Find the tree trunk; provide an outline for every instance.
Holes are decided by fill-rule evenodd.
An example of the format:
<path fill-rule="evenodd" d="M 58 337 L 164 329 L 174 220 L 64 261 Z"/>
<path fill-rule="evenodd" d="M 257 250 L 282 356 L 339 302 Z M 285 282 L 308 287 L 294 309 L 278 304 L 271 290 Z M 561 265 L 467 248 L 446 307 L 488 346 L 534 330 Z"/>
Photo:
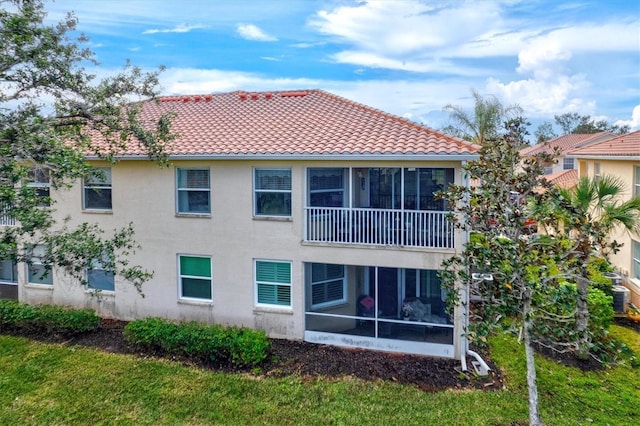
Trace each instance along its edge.
<path fill-rule="evenodd" d="M 523 333 L 525 349 L 527 373 L 526 375 L 528 388 L 529 422 L 530 426 L 542 426 L 538 410 L 538 394 L 534 355 L 534 351 L 531 345 L 531 338 L 529 332 L 530 322 L 529 318 L 531 307 L 531 301 L 529 297 L 525 296 L 523 303 L 524 328 Z"/>
<path fill-rule="evenodd" d="M 577 317 L 576 330 L 578 335 L 577 348 L 577 356 L 582 359 L 586 359 L 589 354 L 589 343 L 590 343 L 588 327 L 588 305 L 587 300 L 589 285 L 589 280 L 584 277 L 578 277 L 577 282 L 578 297 L 577 304 Z"/>

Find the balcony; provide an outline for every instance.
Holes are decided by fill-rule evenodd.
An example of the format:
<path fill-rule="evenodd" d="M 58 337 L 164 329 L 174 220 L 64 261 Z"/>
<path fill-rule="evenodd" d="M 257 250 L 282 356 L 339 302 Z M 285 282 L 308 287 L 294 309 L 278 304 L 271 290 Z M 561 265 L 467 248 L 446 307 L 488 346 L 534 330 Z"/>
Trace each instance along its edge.
<path fill-rule="evenodd" d="M 433 211 L 357 208 L 315 207 L 305 207 L 305 241 L 312 242 L 344 244 L 358 244 L 382 246 L 394 246 L 441 249 L 454 249 L 454 233 L 452 224 L 447 221 L 445 211 Z"/>

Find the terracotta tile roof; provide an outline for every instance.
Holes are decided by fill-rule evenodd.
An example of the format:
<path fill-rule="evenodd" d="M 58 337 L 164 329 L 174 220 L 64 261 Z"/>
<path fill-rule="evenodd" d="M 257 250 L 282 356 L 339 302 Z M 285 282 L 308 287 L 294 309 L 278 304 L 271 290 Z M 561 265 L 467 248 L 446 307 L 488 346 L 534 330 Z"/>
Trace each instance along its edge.
<path fill-rule="evenodd" d="M 640 130 L 626 134 L 604 141 L 589 145 L 585 147 L 572 150 L 568 154 L 575 157 L 588 156 L 596 156 L 635 157 L 640 158 Z"/>
<path fill-rule="evenodd" d="M 320 90 L 248 93 L 240 91 L 210 95 L 162 97 L 159 102 L 149 101 L 142 103 L 141 119 L 151 122 L 165 112 L 175 112 L 172 130 L 179 135 L 170 148 L 169 153 L 173 156 L 298 156 L 373 155 L 436 155 L 440 156 L 475 155 L 479 146 L 410 121 Z M 145 154 L 133 143 L 124 156 Z"/>
<path fill-rule="evenodd" d="M 574 169 L 566 170 L 546 175 L 543 177 L 549 182 L 555 184 L 563 188 L 570 188 L 576 185 L 578 181 L 578 170 Z"/>
<path fill-rule="evenodd" d="M 614 138 L 615 134 L 608 132 L 601 132 L 593 134 L 569 134 L 552 139 L 544 143 L 537 144 L 520 150 L 520 156 L 529 156 L 541 153 L 552 153 L 554 148 L 558 147 L 563 154 L 572 149 L 588 145 L 603 140 Z"/>

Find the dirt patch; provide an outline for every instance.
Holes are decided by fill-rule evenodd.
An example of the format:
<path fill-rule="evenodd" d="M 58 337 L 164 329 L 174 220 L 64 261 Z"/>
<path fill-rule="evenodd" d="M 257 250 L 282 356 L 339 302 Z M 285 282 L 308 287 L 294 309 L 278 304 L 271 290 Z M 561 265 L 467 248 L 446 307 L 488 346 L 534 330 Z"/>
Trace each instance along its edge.
<path fill-rule="evenodd" d="M 433 392 L 446 389 L 501 389 L 503 385 L 501 375 L 486 354 L 482 354 L 492 370 L 488 376 L 480 377 L 470 372 L 462 373 L 460 366 L 461 361 L 367 350 L 351 349 L 280 339 L 272 339 L 272 349 L 268 360 L 260 366 L 259 371 L 254 369 L 246 373 L 271 377 L 297 376 L 306 379 L 325 377 L 329 378 L 352 377 L 367 381 L 388 381 L 416 386 L 425 391 Z M 122 331 L 127 322 L 104 319 L 97 330 L 72 336 L 65 336 L 37 333 L 14 333 L 40 341 L 94 347 L 108 352 L 130 354 L 145 357 L 164 357 L 162 353 L 144 353 L 130 346 L 125 340 Z M 239 371 L 225 365 L 167 357 L 183 363 L 217 371 Z"/>

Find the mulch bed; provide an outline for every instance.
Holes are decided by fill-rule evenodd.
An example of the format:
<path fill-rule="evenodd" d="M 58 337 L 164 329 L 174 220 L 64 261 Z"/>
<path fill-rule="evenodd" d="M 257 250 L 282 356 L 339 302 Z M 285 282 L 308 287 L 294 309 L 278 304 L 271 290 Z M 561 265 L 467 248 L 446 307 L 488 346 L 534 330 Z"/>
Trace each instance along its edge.
<path fill-rule="evenodd" d="M 503 388 L 502 378 L 499 371 L 486 355 L 482 355 L 492 369 L 488 376 L 482 377 L 477 376 L 471 371 L 472 367 L 469 362 L 470 371 L 462 373 L 459 360 L 454 360 L 367 350 L 343 348 L 282 339 L 272 339 L 272 347 L 269 359 L 260 366 L 259 370 L 254 369 L 243 371 L 248 374 L 272 377 L 296 376 L 304 379 L 354 377 L 366 381 L 388 381 L 415 386 L 422 390 L 432 392 L 448 389 L 481 389 L 494 390 Z M 99 328 L 95 331 L 68 336 L 5 331 L 5 334 L 19 335 L 44 342 L 93 347 L 112 353 L 130 354 L 146 358 L 153 357 L 172 359 L 185 364 L 222 372 L 243 372 L 229 366 L 189 359 L 180 359 L 160 353 L 143 352 L 129 345 L 125 340 L 122 331 L 127 322 L 103 319 Z"/>
<path fill-rule="evenodd" d="M 275 377 L 297 376 L 304 379 L 354 377 L 366 381 L 388 381 L 415 386 L 425 391 L 432 392 L 448 389 L 478 389 L 495 390 L 504 388 L 502 376 L 486 352 L 478 348 L 472 348 L 480 353 L 491 368 L 489 375 L 484 377 L 474 375 L 471 364 L 467 373 L 461 371 L 460 361 L 446 359 L 359 349 L 347 349 L 333 346 L 314 344 L 299 341 L 272 339 L 272 347 L 269 359 L 261 365 L 259 369 L 245 370 L 248 374 Z M 97 330 L 72 336 L 4 331 L 5 334 L 19 335 L 44 342 L 93 347 L 112 353 L 130 354 L 146 358 L 153 357 L 171 359 L 184 364 L 222 372 L 243 372 L 234 367 L 199 360 L 181 359 L 156 352 L 143 352 L 129 345 L 124 338 L 123 329 L 127 322 L 122 321 L 103 319 L 100 326 Z M 634 329 L 640 333 L 640 323 L 635 323 L 625 318 L 616 318 L 615 322 L 620 325 Z M 584 370 L 599 369 L 599 364 L 591 362 L 576 365 L 574 361 L 569 363 Z M 567 363 L 567 359 L 559 359 L 560 362 Z"/>

